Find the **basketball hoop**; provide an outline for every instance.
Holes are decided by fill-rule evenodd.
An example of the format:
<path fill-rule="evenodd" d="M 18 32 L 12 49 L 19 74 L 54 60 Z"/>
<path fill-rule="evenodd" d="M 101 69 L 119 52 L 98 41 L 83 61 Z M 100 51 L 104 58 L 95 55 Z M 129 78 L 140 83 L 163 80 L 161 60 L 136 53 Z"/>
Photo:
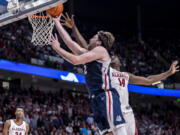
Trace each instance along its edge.
<path fill-rule="evenodd" d="M 50 16 L 49 17 L 46 13 L 40 12 L 42 13 L 38 13 L 38 15 L 33 15 L 28 17 L 29 21 L 31 24 L 33 29 L 33 33 L 31 42 L 35 45 L 41 45 L 39 46 L 49 45 L 49 43 L 51 36 L 54 25 L 54 23 Z"/>

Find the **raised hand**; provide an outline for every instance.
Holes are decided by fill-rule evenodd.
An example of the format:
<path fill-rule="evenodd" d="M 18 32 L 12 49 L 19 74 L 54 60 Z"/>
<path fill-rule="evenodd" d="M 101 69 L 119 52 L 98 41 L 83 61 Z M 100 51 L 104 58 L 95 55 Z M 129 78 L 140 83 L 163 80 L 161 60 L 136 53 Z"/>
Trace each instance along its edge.
<path fill-rule="evenodd" d="M 179 68 L 178 61 L 174 61 L 174 63 L 173 61 L 170 67 L 169 72 L 172 74 L 176 74 L 174 73 L 179 72 Z"/>
<path fill-rule="evenodd" d="M 62 25 L 64 25 L 69 28 L 72 29 L 73 28 L 75 24 L 74 19 L 74 15 L 70 16 L 72 17 L 70 18 L 67 12 L 66 15 L 62 14 L 63 19 L 60 20 Z"/>
<path fill-rule="evenodd" d="M 57 34 L 56 33 L 54 37 L 54 35 L 51 36 L 50 45 L 51 45 L 53 49 L 59 48 L 60 46 L 60 44 L 58 40 Z"/>

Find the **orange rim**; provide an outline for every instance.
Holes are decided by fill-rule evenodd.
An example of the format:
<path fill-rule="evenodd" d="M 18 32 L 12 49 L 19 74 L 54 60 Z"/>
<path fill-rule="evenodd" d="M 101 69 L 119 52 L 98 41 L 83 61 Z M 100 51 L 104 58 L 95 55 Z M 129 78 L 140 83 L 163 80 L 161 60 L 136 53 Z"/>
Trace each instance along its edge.
<path fill-rule="evenodd" d="M 34 15 L 30 16 L 30 18 L 50 18 L 50 16 L 43 16 Z"/>

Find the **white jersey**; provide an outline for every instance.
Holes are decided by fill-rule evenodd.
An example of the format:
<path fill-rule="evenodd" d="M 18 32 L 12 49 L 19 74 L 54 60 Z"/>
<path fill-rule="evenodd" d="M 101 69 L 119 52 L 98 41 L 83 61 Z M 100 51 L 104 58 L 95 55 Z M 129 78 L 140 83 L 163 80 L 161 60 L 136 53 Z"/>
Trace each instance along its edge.
<path fill-rule="evenodd" d="M 129 95 L 128 88 L 129 78 L 129 74 L 125 72 L 120 72 L 112 68 L 110 68 L 110 72 L 111 86 L 116 89 L 120 97 L 121 107 L 123 113 L 132 112 L 132 109 L 129 104 Z"/>
<path fill-rule="evenodd" d="M 13 118 L 11 121 L 10 119 L 10 126 L 9 131 L 9 135 L 25 135 L 26 131 L 26 122 L 22 121 L 24 122 L 20 125 L 18 125 L 14 122 Z"/>

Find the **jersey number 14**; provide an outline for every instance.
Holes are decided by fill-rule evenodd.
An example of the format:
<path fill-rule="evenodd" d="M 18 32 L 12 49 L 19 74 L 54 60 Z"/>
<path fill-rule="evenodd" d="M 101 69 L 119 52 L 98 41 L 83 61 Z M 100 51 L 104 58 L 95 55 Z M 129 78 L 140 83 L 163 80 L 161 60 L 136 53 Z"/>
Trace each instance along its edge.
<path fill-rule="evenodd" d="M 123 78 L 118 78 L 119 82 L 119 84 L 121 87 L 125 87 L 125 79 Z"/>
<path fill-rule="evenodd" d="M 15 135 L 22 135 L 22 133 L 20 132 L 15 132 Z"/>

